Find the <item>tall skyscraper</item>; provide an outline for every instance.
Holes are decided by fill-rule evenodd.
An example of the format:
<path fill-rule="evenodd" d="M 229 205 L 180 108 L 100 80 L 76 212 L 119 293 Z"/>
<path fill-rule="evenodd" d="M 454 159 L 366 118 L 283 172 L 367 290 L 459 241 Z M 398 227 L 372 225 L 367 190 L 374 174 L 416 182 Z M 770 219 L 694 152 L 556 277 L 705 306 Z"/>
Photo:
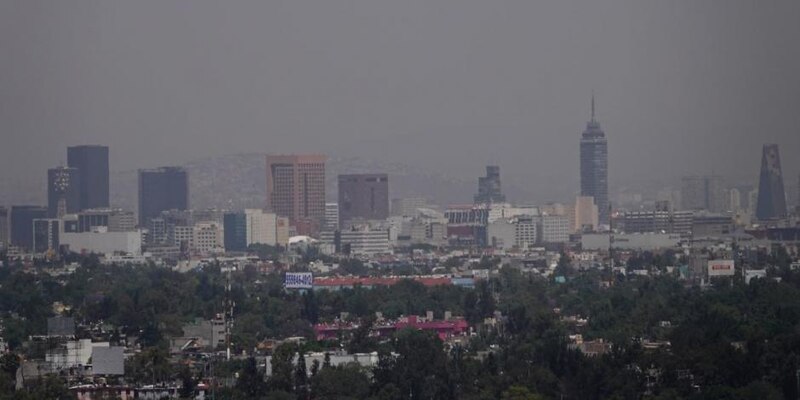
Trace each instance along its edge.
<path fill-rule="evenodd" d="M 290 223 L 295 226 L 299 234 L 317 234 L 325 220 L 325 167 L 326 157 L 322 155 L 268 155 L 266 159 L 267 165 L 267 207 L 279 216 L 288 218 Z"/>
<path fill-rule="evenodd" d="M 12 206 L 10 212 L 10 244 L 28 250 L 33 250 L 33 223 L 35 219 L 44 219 L 47 215 L 47 208 L 39 206 L 22 205 L 20 206 Z"/>
<path fill-rule="evenodd" d="M 506 199 L 502 192 L 500 173 L 500 167 L 495 165 L 486 166 L 486 176 L 478 178 L 478 192 L 474 197 L 474 204 L 504 203 Z"/>
<path fill-rule="evenodd" d="M 35 253 L 44 253 L 48 251 L 58 251 L 60 244 L 60 237 L 59 235 L 61 230 L 60 226 L 62 221 L 59 219 L 35 219 L 33 222 L 33 241 L 32 248 Z"/>
<path fill-rule="evenodd" d="M 139 227 L 145 227 L 151 218 L 159 217 L 162 211 L 173 210 L 189 210 L 189 198 L 188 173 L 182 167 L 162 167 L 155 169 L 145 169 L 139 170 Z"/>
<path fill-rule="evenodd" d="M 9 214 L 8 209 L 4 207 L 0 207 L 0 249 L 4 249 L 8 247 L 9 241 Z"/>
<path fill-rule="evenodd" d="M 387 174 L 350 174 L 338 176 L 339 225 L 343 226 L 355 220 L 383 220 L 389 217 L 389 187 Z"/>
<path fill-rule="evenodd" d="M 61 217 L 65 214 L 72 214 L 81 211 L 81 180 L 80 171 L 75 168 L 63 167 L 53 168 L 48 170 L 48 218 L 57 218 Z"/>
<path fill-rule="evenodd" d="M 591 119 L 583 133 L 580 142 L 580 164 L 581 186 L 581 196 L 589 196 L 593 197 L 598 208 L 599 224 L 609 224 L 608 171 L 608 159 L 607 140 L 604 132 L 595 118 L 595 105 L 594 96 L 592 96 L 591 107 Z"/>
<path fill-rule="evenodd" d="M 779 149 L 777 144 L 766 144 L 763 146 L 756 214 L 757 219 L 762 220 L 767 220 L 781 218 L 787 215 L 786 201 L 779 154 Z"/>
<path fill-rule="evenodd" d="M 226 251 L 247 251 L 247 218 L 244 212 L 240 212 L 238 213 L 226 213 L 223 218 L 224 220 L 224 246 Z"/>
<path fill-rule="evenodd" d="M 68 147 L 67 153 L 68 167 L 78 169 L 80 177 L 80 210 L 95 208 L 108 208 L 110 204 L 109 199 L 109 150 L 108 146 L 90 145 Z"/>

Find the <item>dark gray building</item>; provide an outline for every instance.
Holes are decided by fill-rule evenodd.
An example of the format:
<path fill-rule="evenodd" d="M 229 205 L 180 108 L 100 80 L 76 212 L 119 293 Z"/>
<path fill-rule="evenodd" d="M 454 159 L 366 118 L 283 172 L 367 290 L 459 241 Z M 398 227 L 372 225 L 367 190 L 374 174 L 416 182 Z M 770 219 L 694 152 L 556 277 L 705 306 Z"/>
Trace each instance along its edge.
<path fill-rule="evenodd" d="M 155 169 L 145 169 L 139 170 L 138 194 L 139 225 L 145 228 L 149 219 L 161 216 L 162 211 L 173 210 L 188 210 L 189 202 L 188 173 L 182 167 L 163 167 Z"/>
<path fill-rule="evenodd" d="M 389 217 L 389 187 L 387 174 L 349 174 L 338 176 L 338 197 L 340 226 L 344 226 L 354 220 L 382 220 Z"/>
<path fill-rule="evenodd" d="M 80 172 L 77 168 L 63 167 L 53 168 L 48 170 L 48 218 L 55 218 L 61 217 L 66 214 L 72 214 L 81 211 L 81 177 Z"/>
<path fill-rule="evenodd" d="M 241 212 L 242 213 L 226 213 L 223 218 L 224 236 L 224 243 L 225 251 L 247 251 L 247 221 L 245 213 Z"/>
<path fill-rule="evenodd" d="M 800 213 L 800 175 L 798 175 L 798 181 L 796 197 L 796 201 L 797 213 Z"/>
<path fill-rule="evenodd" d="M 56 219 L 48 218 L 46 219 L 35 219 L 33 222 L 33 244 L 32 248 L 35 253 L 44 253 L 48 251 L 58 252 L 60 245 L 60 233 L 61 219 Z"/>
<path fill-rule="evenodd" d="M 591 119 L 583 133 L 580 142 L 580 162 L 581 196 L 592 196 L 598 208 L 599 224 L 609 224 L 608 173 L 608 159 L 607 140 L 604 132 L 595 118 L 595 107 L 594 96 L 592 96 L 591 109 Z"/>
<path fill-rule="evenodd" d="M 41 206 L 22 205 L 18 206 L 12 206 L 10 212 L 10 244 L 28 250 L 33 250 L 33 223 L 35 219 L 43 219 L 47 217 L 47 208 Z"/>
<path fill-rule="evenodd" d="M 69 167 L 79 170 L 80 178 L 80 209 L 103 208 L 109 208 L 109 150 L 108 146 L 90 145 L 68 147 L 67 158 Z"/>
<path fill-rule="evenodd" d="M 6 249 L 9 243 L 9 214 L 8 209 L 4 207 L 0 207 L 0 249 Z"/>
<path fill-rule="evenodd" d="M 486 166 L 486 176 L 478 178 L 478 192 L 474 197 L 474 203 L 477 204 L 504 203 L 506 199 L 502 192 L 500 173 L 500 167 L 495 165 Z"/>
<path fill-rule="evenodd" d="M 757 220 L 768 220 L 782 218 L 787 215 L 787 210 L 783 179 L 779 154 L 779 149 L 777 144 L 766 144 L 763 146 L 756 214 Z"/>

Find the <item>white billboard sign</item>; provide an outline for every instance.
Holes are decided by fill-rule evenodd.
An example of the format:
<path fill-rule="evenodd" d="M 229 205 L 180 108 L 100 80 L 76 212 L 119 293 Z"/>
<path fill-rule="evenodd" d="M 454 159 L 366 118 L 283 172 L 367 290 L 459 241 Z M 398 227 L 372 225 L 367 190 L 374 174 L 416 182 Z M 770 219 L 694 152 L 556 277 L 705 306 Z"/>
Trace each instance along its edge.
<path fill-rule="evenodd" d="M 734 260 L 708 260 L 708 277 L 729 276 L 733 276 L 735 271 L 734 266 Z"/>
<path fill-rule="evenodd" d="M 309 289 L 313 288 L 313 274 L 309 272 L 303 272 L 293 273 L 287 272 L 285 275 L 284 287 L 288 289 Z"/>

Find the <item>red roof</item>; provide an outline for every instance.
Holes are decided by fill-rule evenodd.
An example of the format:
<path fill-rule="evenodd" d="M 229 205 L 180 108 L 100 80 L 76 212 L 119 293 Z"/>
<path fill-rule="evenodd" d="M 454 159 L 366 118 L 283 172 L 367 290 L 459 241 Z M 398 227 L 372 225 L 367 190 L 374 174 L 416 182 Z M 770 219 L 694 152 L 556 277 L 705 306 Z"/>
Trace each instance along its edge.
<path fill-rule="evenodd" d="M 334 277 L 330 278 L 314 278 L 314 286 L 326 287 L 327 286 L 354 286 L 358 284 L 365 286 L 390 286 L 396 284 L 405 279 L 409 279 L 421 283 L 426 286 L 448 285 L 452 284 L 451 278 L 447 277 Z"/>

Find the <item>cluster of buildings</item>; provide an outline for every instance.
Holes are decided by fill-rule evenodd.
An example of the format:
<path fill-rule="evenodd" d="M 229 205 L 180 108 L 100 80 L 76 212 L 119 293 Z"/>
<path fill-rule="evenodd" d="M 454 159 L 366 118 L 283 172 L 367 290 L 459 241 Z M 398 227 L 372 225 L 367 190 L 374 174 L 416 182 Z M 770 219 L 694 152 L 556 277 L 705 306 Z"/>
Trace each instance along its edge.
<path fill-rule="evenodd" d="M 107 255 L 108 259 L 149 260 L 197 258 L 247 252 L 255 245 L 286 247 L 294 243 L 314 243 L 323 253 L 368 257 L 391 254 L 395 248 L 422 245 L 485 248 L 506 252 L 525 251 L 537 248 L 557 249 L 582 244 L 591 246 L 655 242 L 663 245 L 678 237 L 684 240 L 742 234 L 785 240 L 800 237 L 797 219 L 788 209 L 777 145 L 764 145 L 758 188 L 728 187 L 719 175 L 683 177 L 680 191 L 652 203 L 640 202 L 631 207 L 611 207 L 608 186 L 608 140 L 596 117 L 593 97 L 590 118 L 580 138 L 580 192 L 573 203 L 513 204 L 504 195 L 499 165 L 487 165 L 485 176 L 478 177 L 477 190 L 470 204 L 435 206 L 423 198 L 390 198 L 389 176 L 384 173 L 339 174 L 335 202 L 326 190 L 326 156 L 319 154 L 266 155 L 266 195 L 263 208 L 238 210 L 192 210 L 188 172 L 180 166 L 138 170 L 138 207 L 136 212 L 113 208 L 109 201 L 109 148 L 104 146 L 76 146 L 67 148 L 67 165 L 48 169 L 47 206 L 21 205 L 0 208 L 0 245 L 12 257 L 26 255 L 56 257 L 66 251 Z M 624 235 L 652 235 L 645 238 Z"/>

